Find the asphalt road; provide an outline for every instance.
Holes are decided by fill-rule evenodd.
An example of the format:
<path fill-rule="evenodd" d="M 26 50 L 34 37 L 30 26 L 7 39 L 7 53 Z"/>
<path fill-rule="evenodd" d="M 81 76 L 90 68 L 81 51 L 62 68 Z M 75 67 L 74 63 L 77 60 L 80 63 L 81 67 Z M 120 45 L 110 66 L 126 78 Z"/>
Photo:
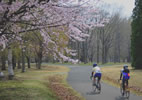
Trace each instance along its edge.
<path fill-rule="evenodd" d="M 123 98 L 120 93 L 120 89 L 112 86 L 108 84 L 101 82 L 102 88 L 102 90 L 100 94 L 96 94 L 92 92 L 91 80 L 90 79 L 90 74 L 92 67 L 86 66 L 82 67 L 78 66 L 67 66 L 71 68 L 71 72 L 70 70 L 67 80 L 70 85 L 78 92 L 87 100 L 126 100 L 126 98 Z M 129 100 L 142 100 L 142 96 L 136 96 L 136 95 L 131 93 L 130 96 Z"/>

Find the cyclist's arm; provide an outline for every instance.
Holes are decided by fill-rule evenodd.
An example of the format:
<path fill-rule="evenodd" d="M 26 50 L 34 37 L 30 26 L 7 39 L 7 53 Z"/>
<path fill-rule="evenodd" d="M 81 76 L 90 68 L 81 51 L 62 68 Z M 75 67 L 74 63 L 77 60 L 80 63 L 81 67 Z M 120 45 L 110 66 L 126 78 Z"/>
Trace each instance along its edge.
<path fill-rule="evenodd" d="M 92 79 L 93 75 L 93 70 L 91 73 L 90 79 Z"/>
<path fill-rule="evenodd" d="M 94 73 L 92 70 L 91 77 L 93 77 L 93 73 Z"/>
<path fill-rule="evenodd" d="M 93 77 L 95 70 L 95 68 L 92 69 L 91 77 Z"/>
<path fill-rule="evenodd" d="M 120 81 L 122 77 L 122 71 L 120 75 Z"/>

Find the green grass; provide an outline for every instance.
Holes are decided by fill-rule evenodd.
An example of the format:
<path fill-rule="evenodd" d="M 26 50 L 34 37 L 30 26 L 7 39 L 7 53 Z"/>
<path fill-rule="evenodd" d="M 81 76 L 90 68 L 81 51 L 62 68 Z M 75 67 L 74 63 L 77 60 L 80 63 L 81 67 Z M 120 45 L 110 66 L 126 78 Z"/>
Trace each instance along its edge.
<path fill-rule="evenodd" d="M 1 100 L 56 100 L 56 98 L 52 93 L 51 91 L 50 93 L 50 89 L 44 84 L 42 82 L 34 81 L 28 80 L 30 81 L 21 81 L 23 82 L 12 81 L 1 83 L 0 92 L 1 92 L 0 95 Z"/>
<path fill-rule="evenodd" d="M 57 100 L 58 98 L 54 93 L 48 86 L 49 82 L 48 81 L 48 77 L 52 75 L 59 74 L 59 73 L 66 74 L 65 72 L 69 71 L 68 70 L 67 68 L 48 66 L 49 67 L 44 67 L 40 70 L 34 69 L 35 68 L 27 69 L 27 72 L 23 73 L 21 73 L 21 70 L 17 70 L 15 71 L 15 75 L 14 80 L 4 80 L 0 81 L 0 100 Z M 7 74 L 7 72 L 3 72 L 6 74 Z"/>
<path fill-rule="evenodd" d="M 55 90 L 51 87 L 52 83 L 50 79 L 52 77 L 53 85 L 54 83 L 54 82 L 59 84 L 59 88 L 61 85 L 62 87 L 60 92 L 69 94 L 67 95 L 70 96 L 76 97 L 74 98 L 78 98 L 73 100 L 77 100 L 84 100 L 84 99 L 80 94 L 73 90 L 73 88 L 69 85 L 68 84 L 66 80 L 68 74 L 69 68 L 62 66 L 61 66 L 42 64 L 42 69 L 38 70 L 35 68 L 35 64 L 31 64 L 32 66 L 32 68 L 28 69 L 26 67 L 26 71 L 25 73 L 21 73 L 21 69 L 16 70 L 14 71 L 15 73 L 14 80 L 7 80 L 7 78 L 0 80 L 0 100 L 62 100 L 58 94 L 57 96 L 56 90 L 57 92 L 56 88 Z M 4 71 L 5 75 L 8 76 L 8 75 L 7 71 Z"/>

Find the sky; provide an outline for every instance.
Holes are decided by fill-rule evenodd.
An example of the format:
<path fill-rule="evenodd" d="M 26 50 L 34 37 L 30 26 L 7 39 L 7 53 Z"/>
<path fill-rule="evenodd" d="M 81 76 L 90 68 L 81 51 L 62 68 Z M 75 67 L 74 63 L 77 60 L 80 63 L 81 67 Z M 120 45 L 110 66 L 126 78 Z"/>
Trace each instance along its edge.
<path fill-rule="evenodd" d="M 104 2 L 108 4 L 107 7 L 108 11 L 113 12 L 119 11 L 122 15 L 124 17 L 130 17 L 132 15 L 132 11 L 134 7 L 134 4 L 135 0 L 103 0 Z"/>
<path fill-rule="evenodd" d="M 120 13 L 122 17 L 131 17 L 134 6 L 135 8 L 134 2 L 135 4 L 135 0 L 98 0 L 99 2 L 97 6 L 101 6 L 101 8 L 103 8 L 111 13 L 118 12 Z M 78 1 L 83 1 L 84 2 L 89 1 L 93 3 L 91 4 L 95 4 L 96 7 L 96 3 L 93 2 L 96 1 L 97 1 L 97 0 L 70 0 L 74 2 L 74 3 L 78 3 Z"/>

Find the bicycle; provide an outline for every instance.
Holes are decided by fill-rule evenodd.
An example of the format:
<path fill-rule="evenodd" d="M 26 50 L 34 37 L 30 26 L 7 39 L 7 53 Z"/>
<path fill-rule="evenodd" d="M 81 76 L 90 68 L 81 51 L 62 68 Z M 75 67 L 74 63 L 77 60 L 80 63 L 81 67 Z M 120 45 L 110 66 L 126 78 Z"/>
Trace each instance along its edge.
<path fill-rule="evenodd" d="M 100 80 L 99 82 L 97 76 L 95 79 L 95 84 L 93 78 L 92 79 L 92 89 L 94 93 L 96 93 L 100 94 L 101 92 L 101 85 Z"/>
<path fill-rule="evenodd" d="M 120 86 L 120 92 L 122 96 L 128 99 L 129 99 L 130 95 L 130 90 L 126 83 L 126 81 L 124 85 L 125 89 L 124 91 L 123 87 L 123 83 L 121 81 Z M 119 79 L 119 81 L 120 81 L 120 80 Z"/>

